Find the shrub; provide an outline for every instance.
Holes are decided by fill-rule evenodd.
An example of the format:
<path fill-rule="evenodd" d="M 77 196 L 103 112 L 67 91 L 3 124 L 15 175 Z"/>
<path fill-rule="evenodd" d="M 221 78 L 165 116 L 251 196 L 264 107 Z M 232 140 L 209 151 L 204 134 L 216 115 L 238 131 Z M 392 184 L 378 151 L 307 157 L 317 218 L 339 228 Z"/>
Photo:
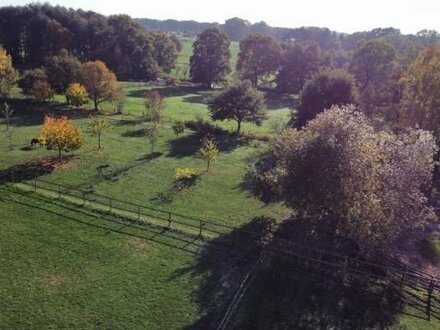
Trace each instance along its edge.
<path fill-rule="evenodd" d="M 71 104 L 78 107 L 79 106 L 88 102 L 88 94 L 84 86 L 78 83 L 73 83 L 71 84 L 70 84 L 65 93 L 68 99 Z"/>
<path fill-rule="evenodd" d="M 193 168 L 189 167 L 185 167 L 181 168 L 176 168 L 175 173 L 175 188 L 179 190 L 190 187 L 194 185 L 195 185 L 198 176 L 196 172 Z"/>
<path fill-rule="evenodd" d="M 177 136 L 182 133 L 184 132 L 185 128 L 185 123 L 183 121 L 177 120 L 179 121 L 175 121 L 172 127 L 172 128 L 174 132 Z"/>
<path fill-rule="evenodd" d="M 45 101 L 50 100 L 54 97 L 54 92 L 50 85 L 46 81 L 38 80 L 36 81 L 35 81 L 31 90 L 31 94 L 34 98 L 35 100 L 40 101 Z"/>

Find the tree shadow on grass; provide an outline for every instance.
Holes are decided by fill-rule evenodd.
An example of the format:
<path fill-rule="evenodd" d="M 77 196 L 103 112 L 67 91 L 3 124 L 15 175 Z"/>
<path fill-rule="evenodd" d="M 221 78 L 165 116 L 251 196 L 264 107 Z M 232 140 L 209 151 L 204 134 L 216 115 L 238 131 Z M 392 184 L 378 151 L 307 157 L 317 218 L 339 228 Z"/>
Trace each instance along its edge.
<path fill-rule="evenodd" d="M 61 163 L 57 156 L 52 156 L 34 160 L 31 160 L 23 164 L 15 165 L 0 171 L 0 185 L 4 184 L 8 182 L 19 182 L 32 180 L 50 173 L 53 172 L 57 165 L 61 165 L 70 161 L 75 157 L 72 155 L 62 157 Z"/>
<path fill-rule="evenodd" d="M 138 138 L 145 137 L 146 135 L 146 129 L 144 128 L 137 128 L 139 129 L 132 130 L 128 130 L 122 133 L 121 136 L 123 137 L 134 138 Z"/>
<path fill-rule="evenodd" d="M 169 86 L 161 88 L 156 88 L 148 89 L 148 88 L 131 91 L 126 95 L 129 97 L 140 98 L 144 98 L 148 93 L 152 91 L 156 91 L 160 92 L 163 96 L 168 97 L 181 97 L 190 94 L 197 94 L 201 89 L 197 86 Z"/>
<path fill-rule="evenodd" d="M 213 329 L 217 328 L 227 308 L 247 271 L 258 258 L 261 251 L 261 246 L 260 241 L 267 229 L 268 224 L 273 220 L 266 218 L 255 218 L 250 223 L 245 225 L 241 228 L 221 236 L 206 243 L 197 256 L 194 264 L 187 266 L 176 271 L 170 279 L 172 281 L 179 277 L 189 275 L 196 278 L 202 277 L 202 285 L 196 288 L 192 297 L 199 307 L 199 314 L 202 316 L 194 323 L 186 327 L 186 329 Z M 244 231 L 253 233 L 252 238 L 244 234 Z"/>
<path fill-rule="evenodd" d="M 196 133 L 191 134 L 187 135 L 174 139 L 170 141 L 170 150 L 167 157 L 180 158 L 196 155 L 197 151 L 201 146 L 201 141 L 205 136 L 204 134 Z M 217 146 L 220 152 L 225 153 L 230 152 L 239 147 L 249 145 L 249 140 L 243 137 L 227 132 L 219 134 L 209 135 L 214 138 L 217 143 Z"/>

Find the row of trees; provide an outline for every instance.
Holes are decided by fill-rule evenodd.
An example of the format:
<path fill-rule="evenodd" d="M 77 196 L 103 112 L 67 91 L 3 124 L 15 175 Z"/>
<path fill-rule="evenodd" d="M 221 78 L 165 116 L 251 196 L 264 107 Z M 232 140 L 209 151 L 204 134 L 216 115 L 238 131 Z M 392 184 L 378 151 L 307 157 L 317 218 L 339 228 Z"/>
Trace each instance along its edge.
<path fill-rule="evenodd" d="M 58 54 L 61 49 L 65 49 L 82 61 L 97 60 L 104 61 L 120 79 L 154 79 L 164 73 L 169 73 L 174 66 L 177 56 L 178 50 L 181 46 L 178 40 L 170 37 L 164 33 L 150 33 L 146 29 L 126 15 L 115 15 L 107 17 L 93 12 L 69 9 L 58 6 L 53 6 L 47 4 L 32 4 L 22 7 L 0 7 L 0 42 L 11 56 L 15 66 L 21 68 L 36 67 L 40 66 L 45 62 L 45 58 Z"/>
<path fill-rule="evenodd" d="M 25 70 L 17 84 L 22 88 L 23 93 L 31 95 L 38 100 L 43 101 L 51 98 L 55 92 L 59 94 L 64 94 L 68 103 L 78 106 L 87 102 L 89 98 L 93 101 L 95 110 L 97 110 L 99 104 L 105 101 L 113 101 L 118 99 L 121 95 L 122 91 L 117 81 L 116 76 L 106 65 L 104 62 L 98 60 L 81 63 L 80 60 L 63 48 L 59 54 L 46 58 L 42 67 L 31 70 Z"/>

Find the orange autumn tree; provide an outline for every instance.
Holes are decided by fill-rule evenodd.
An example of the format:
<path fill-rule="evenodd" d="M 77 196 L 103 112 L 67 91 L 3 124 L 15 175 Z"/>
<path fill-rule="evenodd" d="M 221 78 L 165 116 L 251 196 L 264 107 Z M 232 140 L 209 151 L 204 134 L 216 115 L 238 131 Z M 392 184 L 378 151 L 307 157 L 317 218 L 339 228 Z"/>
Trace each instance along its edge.
<path fill-rule="evenodd" d="M 49 150 L 57 150 L 59 159 L 61 161 L 61 152 L 63 151 L 68 152 L 76 150 L 80 148 L 83 142 L 83 138 L 81 130 L 70 122 L 65 116 L 57 118 L 49 116 L 45 116 L 43 127 L 39 135 L 39 141 Z"/>

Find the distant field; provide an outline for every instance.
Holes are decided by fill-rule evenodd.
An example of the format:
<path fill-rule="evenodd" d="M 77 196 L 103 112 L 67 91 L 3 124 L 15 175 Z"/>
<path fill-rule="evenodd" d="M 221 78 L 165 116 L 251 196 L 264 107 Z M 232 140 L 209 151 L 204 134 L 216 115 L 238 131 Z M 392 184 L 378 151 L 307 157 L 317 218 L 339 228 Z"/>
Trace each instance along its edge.
<path fill-rule="evenodd" d="M 182 44 L 182 50 L 179 54 L 177 60 L 176 68 L 172 71 L 171 75 L 179 77 L 179 79 L 189 79 L 189 70 L 185 76 L 184 73 L 185 68 L 188 68 L 191 55 L 193 50 L 192 46 L 196 38 L 180 37 L 180 40 Z M 231 78 L 234 75 L 236 67 L 237 58 L 239 50 L 239 43 L 233 41 L 230 46 L 231 56 Z"/>

